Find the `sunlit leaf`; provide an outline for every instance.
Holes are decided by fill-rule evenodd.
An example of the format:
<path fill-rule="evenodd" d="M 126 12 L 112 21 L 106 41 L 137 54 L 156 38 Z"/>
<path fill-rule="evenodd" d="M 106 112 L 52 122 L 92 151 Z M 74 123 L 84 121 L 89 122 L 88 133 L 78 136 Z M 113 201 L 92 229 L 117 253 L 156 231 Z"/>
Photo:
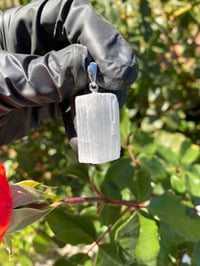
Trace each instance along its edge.
<path fill-rule="evenodd" d="M 141 215 L 139 215 L 139 224 L 140 222 L 139 231 L 139 235 L 135 251 L 136 260 L 141 263 L 145 263 L 150 262 L 155 260 L 158 255 L 159 250 L 160 248 L 158 234 L 158 228 L 156 224 L 156 222 Z"/>
<path fill-rule="evenodd" d="M 181 158 L 181 162 L 184 164 L 190 164 L 194 162 L 200 155 L 200 150 L 198 146 L 192 145 L 192 146 L 188 148 Z"/>
<path fill-rule="evenodd" d="M 180 177 L 176 175 L 172 175 L 170 180 L 172 188 L 179 193 L 184 193 L 186 190 L 186 186 L 185 181 L 183 177 Z"/>
<path fill-rule="evenodd" d="M 191 193 L 191 195 L 195 196 L 196 197 L 200 197 L 200 178 L 199 174 L 196 174 L 192 172 L 187 171 L 185 174 L 187 189 L 187 191 Z"/>
<path fill-rule="evenodd" d="M 178 166 L 180 162 L 180 154 L 176 152 L 173 151 L 173 147 L 171 148 L 170 148 L 163 146 L 159 145 L 158 144 L 156 153 L 167 162 L 170 167 L 173 165 L 174 166 Z"/>
<path fill-rule="evenodd" d="M 27 187 L 35 187 L 39 185 L 40 183 L 33 180 L 24 180 L 15 184 L 16 185 Z"/>
<path fill-rule="evenodd" d="M 177 17 L 189 11 L 192 7 L 191 3 L 186 3 L 188 4 L 185 4 L 177 9 L 173 12 L 173 16 Z"/>
<path fill-rule="evenodd" d="M 156 132 L 155 133 L 155 142 L 159 144 L 172 149 L 172 151 L 176 151 L 175 152 L 179 151 L 183 142 L 184 142 L 186 138 L 183 134 L 179 133 L 175 133 L 173 134 L 169 132 L 161 130 Z"/>
<path fill-rule="evenodd" d="M 147 156 L 142 154 L 139 158 L 140 163 L 143 169 L 144 169 L 148 172 L 151 177 L 151 179 L 157 181 L 166 179 L 168 177 L 168 173 L 166 170 L 166 165 L 164 161 L 165 160 L 163 160 L 157 156 L 153 155 L 154 156 Z"/>

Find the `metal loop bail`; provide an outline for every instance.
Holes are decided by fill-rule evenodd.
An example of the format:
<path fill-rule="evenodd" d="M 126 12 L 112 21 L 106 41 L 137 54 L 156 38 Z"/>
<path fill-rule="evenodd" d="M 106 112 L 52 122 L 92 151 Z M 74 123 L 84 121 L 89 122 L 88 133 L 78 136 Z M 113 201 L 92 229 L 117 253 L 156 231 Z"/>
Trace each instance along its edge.
<path fill-rule="evenodd" d="M 98 92 L 99 87 L 98 86 L 96 83 L 92 82 L 90 83 L 89 84 L 89 90 L 92 92 Z"/>
<path fill-rule="evenodd" d="M 90 81 L 89 86 L 90 91 L 95 92 L 97 92 L 99 87 L 98 86 L 96 83 L 97 73 L 97 64 L 95 62 L 91 62 L 88 67 L 87 69 L 88 75 Z"/>

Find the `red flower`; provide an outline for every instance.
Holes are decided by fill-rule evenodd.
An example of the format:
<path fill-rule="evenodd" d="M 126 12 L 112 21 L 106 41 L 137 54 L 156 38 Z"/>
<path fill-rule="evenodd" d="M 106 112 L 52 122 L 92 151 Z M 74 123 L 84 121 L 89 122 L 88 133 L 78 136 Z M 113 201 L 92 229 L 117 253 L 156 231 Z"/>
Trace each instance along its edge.
<path fill-rule="evenodd" d="M 12 196 L 9 184 L 7 180 L 4 166 L 0 162 L 0 241 L 2 240 L 9 226 L 12 214 Z"/>

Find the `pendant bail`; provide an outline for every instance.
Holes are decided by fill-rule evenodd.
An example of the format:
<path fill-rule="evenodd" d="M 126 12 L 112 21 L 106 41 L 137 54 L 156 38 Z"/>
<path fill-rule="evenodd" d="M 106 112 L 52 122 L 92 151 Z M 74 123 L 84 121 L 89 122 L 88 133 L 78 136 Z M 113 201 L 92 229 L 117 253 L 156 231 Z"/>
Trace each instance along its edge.
<path fill-rule="evenodd" d="M 91 62 L 88 66 L 87 70 L 89 79 L 90 80 L 89 87 L 90 91 L 93 92 L 98 92 L 99 87 L 98 86 L 96 82 L 97 76 L 97 64 L 95 62 Z"/>

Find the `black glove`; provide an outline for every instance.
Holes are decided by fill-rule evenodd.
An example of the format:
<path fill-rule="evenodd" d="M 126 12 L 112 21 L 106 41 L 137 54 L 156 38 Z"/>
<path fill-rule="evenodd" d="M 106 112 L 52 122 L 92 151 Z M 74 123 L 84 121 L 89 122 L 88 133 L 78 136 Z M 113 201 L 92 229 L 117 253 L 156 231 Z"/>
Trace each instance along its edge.
<path fill-rule="evenodd" d="M 58 105 L 63 102 L 61 105 L 63 110 L 67 110 L 72 98 L 88 87 L 87 66 L 91 61 L 95 61 L 98 66 L 98 73 L 97 82 L 102 90 L 115 92 L 121 105 L 126 98 L 126 90 L 136 78 L 137 74 L 137 65 L 135 56 L 130 46 L 116 29 L 97 14 L 90 4 L 84 0 L 39 0 L 18 8 L 9 9 L 0 14 L 0 45 L 2 49 L 0 53 L 1 58 L 0 67 L 0 144 L 4 144 L 27 134 L 31 128 L 35 128 L 42 123 L 57 116 Z M 71 122 L 64 115 L 65 125 Z"/>

